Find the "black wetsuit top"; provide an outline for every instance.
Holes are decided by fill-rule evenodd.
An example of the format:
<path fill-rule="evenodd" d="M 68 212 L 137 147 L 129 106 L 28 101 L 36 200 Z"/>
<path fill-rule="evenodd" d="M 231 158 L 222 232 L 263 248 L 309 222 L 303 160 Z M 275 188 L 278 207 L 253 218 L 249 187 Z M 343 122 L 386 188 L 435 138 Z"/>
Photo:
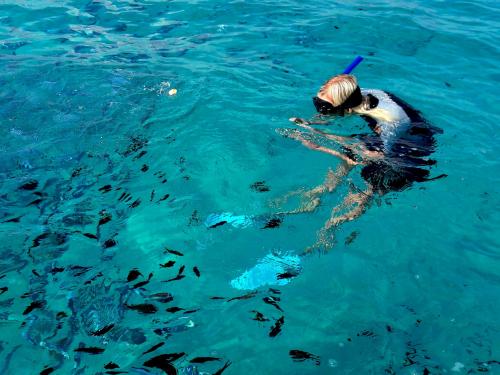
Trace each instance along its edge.
<path fill-rule="evenodd" d="M 381 136 L 374 131 L 372 134 L 360 134 L 354 136 L 363 142 L 369 150 L 383 152 L 385 156 L 383 159 L 368 162 L 361 171 L 361 176 L 373 187 L 374 191 L 382 195 L 392 191 L 399 191 L 410 187 L 413 182 L 421 182 L 446 176 L 442 175 L 433 178 L 429 178 L 430 172 L 429 167 L 437 163 L 436 161 L 428 158 L 434 151 L 436 146 L 435 133 L 443 133 L 441 129 L 432 125 L 421 116 L 420 112 L 393 94 L 386 93 L 392 101 L 402 108 L 410 120 L 409 124 L 400 132 L 391 145 L 390 150 L 385 149 Z M 362 116 L 373 131 L 377 125 L 377 120 L 367 116 Z"/>

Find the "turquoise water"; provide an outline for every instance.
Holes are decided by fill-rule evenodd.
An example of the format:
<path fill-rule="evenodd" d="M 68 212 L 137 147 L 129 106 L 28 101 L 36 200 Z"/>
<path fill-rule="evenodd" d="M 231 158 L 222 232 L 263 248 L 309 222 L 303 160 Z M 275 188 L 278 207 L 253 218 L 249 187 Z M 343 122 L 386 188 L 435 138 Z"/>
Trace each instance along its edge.
<path fill-rule="evenodd" d="M 118 370 L 134 374 L 175 373 L 171 366 L 181 374 L 213 374 L 230 362 L 223 374 L 387 374 L 500 373 L 500 272 L 500 225 L 498 107 L 500 6 L 494 1 L 441 1 L 307 2 L 138 1 L 0 0 L 1 247 L 0 270 L 0 374 L 95 374 Z M 279 227 L 263 229 L 259 219 L 276 211 L 271 202 L 288 192 L 317 186 L 339 161 L 329 155 L 314 152 L 279 134 L 282 128 L 292 128 L 290 116 L 310 117 L 315 112 L 310 99 L 324 80 L 342 70 L 359 53 L 367 58 L 355 71 L 362 87 L 390 90 L 420 110 L 431 123 L 445 130 L 437 139 L 433 177 L 443 173 L 449 176 L 377 198 L 363 216 L 338 228 L 331 251 L 297 257 L 316 240 L 316 234 L 352 185 L 364 187 L 356 170 L 336 192 L 327 195 L 316 212 L 286 217 Z M 361 119 L 343 117 L 325 130 L 347 135 L 367 128 Z M 239 220 L 207 229 L 209 215 L 230 212 Z M 318 360 L 293 361 L 291 349 L 312 353 Z M 150 359 L 174 352 L 185 355 L 164 357 L 164 371 L 153 367 Z M 105 349 L 97 355 L 74 350 L 84 346 Z M 215 357 L 219 360 L 190 364 L 195 357 Z M 296 276 L 277 280 L 272 270 Z M 142 354 L 160 342 L 165 344 L 150 353 Z"/>

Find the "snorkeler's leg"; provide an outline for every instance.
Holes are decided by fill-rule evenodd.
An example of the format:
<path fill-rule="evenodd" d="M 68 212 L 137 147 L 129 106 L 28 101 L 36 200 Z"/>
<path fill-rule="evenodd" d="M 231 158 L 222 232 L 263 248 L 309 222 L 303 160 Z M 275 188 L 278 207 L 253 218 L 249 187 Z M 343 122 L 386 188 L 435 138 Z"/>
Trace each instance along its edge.
<path fill-rule="evenodd" d="M 347 174 L 352 170 L 352 166 L 349 165 L 342 160 L 335 171 L 329 169 L 323 183 L 310 190 L 304 192 L 300 191 L 302 194 L 302 201 L 300 207 L 294 210 L 278 213 L 281 214 L 294 214 L 310 212 L 314 211 L 319 206 L 321 202 L 319 197 L 326 192 L 330 193 L 333 192 Z M 295 195 L 298 195 L 297 192 L 291 192 Z M 289 192 L 286 197 L 292 196 Z"/>
<path fill-rule="evenodd" d="M 353 166 L 347 163 L 343 160 L 341 160 L 339 165 L 335 171 L 330 168 L 328 172 L 323 183 L 312 189 L 304 193 L 304 196 L 310 197 L 328 192 L 330 193 L 334 191 L 335 189 L 340 183 L 345 176 L 352 170 Z"/>
<path fill-rule="evenodd" d="M 360 216 L 365 211 L 368 204 L 373 196 L 373 191 L 370 185 L 364 192 L 354 193 L 350 193 L 344 198 L 343 202 L 332 210 L 332 214 L 329 220 L 325 224 L 323 228 L 318 233 L 318 237 L 316 243 L 304 250 L 303 255 L 308 254 L 316 250 L 322 250 L 327 251 L 332 248 L 335 240 L 335 236 L 334 229 L 341 225 L 344 222 L 353 220 Z M 352 207 L 349 211 L 337 217 L 337 213 L 348 207 Z"/>
<path fill-rule="evenodd" d="M 351 221 L 357 218 L 365 211 L 368 204 L 371 200 L 373 196 L 373 190 L 370 185 L 365 191 L 356 193 L 350 193 L 345 197 L 343 202 L 332 210 L 332 214 L 329 220 L 325 223 L 324 230 L 328 230 L 333 227 L 336 227 L 347 221 Z M 341 210 L 350 206 L 350 210 L 343 214 L 339 216 L 336 214 Z"/>

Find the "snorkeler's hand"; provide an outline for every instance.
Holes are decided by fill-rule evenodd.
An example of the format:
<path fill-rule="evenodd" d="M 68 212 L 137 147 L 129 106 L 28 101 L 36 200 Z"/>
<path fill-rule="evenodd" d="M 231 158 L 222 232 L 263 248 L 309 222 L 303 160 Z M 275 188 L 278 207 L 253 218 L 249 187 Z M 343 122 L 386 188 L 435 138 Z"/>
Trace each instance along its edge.
<path fill-rule="evenodd" d="M 298 125 L 309 125 L 310 123 L 310 122 L 301 118 L 294 117 L 290 117 L 292 118 L 289 118 L 289 121 L 293 122 Z"/>

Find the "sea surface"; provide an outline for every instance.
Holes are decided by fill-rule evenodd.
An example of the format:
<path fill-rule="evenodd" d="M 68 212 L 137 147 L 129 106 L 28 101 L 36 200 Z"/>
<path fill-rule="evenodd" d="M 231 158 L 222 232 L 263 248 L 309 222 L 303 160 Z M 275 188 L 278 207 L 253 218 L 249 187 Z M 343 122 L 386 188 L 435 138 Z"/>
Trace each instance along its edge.
<path fill-rule="evenodd" d="M 0 0 L 0 374 L 267 374 L 500 374 L 500 169 L 499 114 L 500 8 L 498 1 L 332 1 Z M 311 150 L 285 135 L 297 128 L 288 119 L 315 115 L 311 99 L 324 81 L 343 70 L 357 54 L 366 58 L 354 71 L 362 87 L 391 91 L 418 109 L 429 122 L 440 129 L 430 176 L 448 175 L 375 198 L 362 216 L 335 229 L 328 247 L 302 254 L 317 241 L 318 232 L 347 193 L 366 187 L 356 167 L 334 192 L 325 194 L 316 212 L 273 217 L 280 210 L 297 208 L 300 193 L 283 205 L 276 204 L 289 192 L 304 192 L 318 185 L 340 163 L 335 157 Z M 346 135 L 368 131 L 364 121 L 355 117 L 334 118 L 324 131 Z"/>

